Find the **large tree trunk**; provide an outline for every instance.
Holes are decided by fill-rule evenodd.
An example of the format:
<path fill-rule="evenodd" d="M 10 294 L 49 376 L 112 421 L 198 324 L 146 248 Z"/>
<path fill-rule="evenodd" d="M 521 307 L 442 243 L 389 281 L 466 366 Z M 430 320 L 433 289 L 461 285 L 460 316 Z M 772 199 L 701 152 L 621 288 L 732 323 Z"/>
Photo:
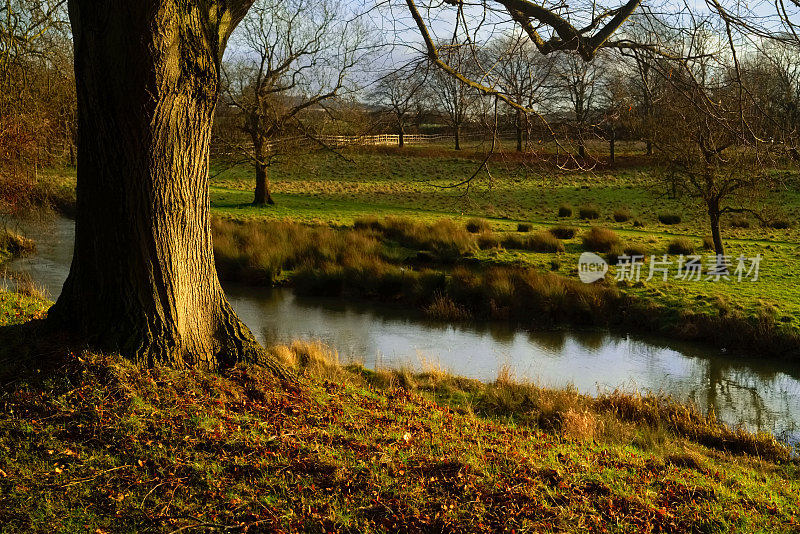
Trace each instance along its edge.
<path fill-rule="evenodd" d="M 461 150 L 460 141 L 460 126 L 461 125 L 457 124 L 454 127 L 454 141 L 455 147 L 454 147 L 457 151 Z"/>
<path fill-rule="evenodd" d="M 523 148 L 523 132 L 522 115 L 520 110 L 516 110 L 516 141 L 517 145 L 516 148 L 517 152 L 522 152 Z"/>
<path fill-rule="evenodd" d="M 402 124 L 399 126 L 398 133 L 398 147 L 403 149 L 404 145 L 404 138 L 405 130 L 404 132 L 404 127 Z"/>
<path fill-rule="evenodd" d="M 247 328 L 241 323 L 225 298 L 214 267 L 209 214 L 208 175 L 209 146 L 212 118 L 218 94 L 219 66 L 228 35 L 252 2 L 245 0 L 190 2 L 179 0 L 70 0 L 69 8 L 74 37 L 79 129 L 75 251 L 69 276 L 49 318 L 59 326 L 68 328 L 81 344 L 92 349 L 119 352 L 143 364 L 164 363 L 213 369 L 256 356 L 262 351 Z"/>

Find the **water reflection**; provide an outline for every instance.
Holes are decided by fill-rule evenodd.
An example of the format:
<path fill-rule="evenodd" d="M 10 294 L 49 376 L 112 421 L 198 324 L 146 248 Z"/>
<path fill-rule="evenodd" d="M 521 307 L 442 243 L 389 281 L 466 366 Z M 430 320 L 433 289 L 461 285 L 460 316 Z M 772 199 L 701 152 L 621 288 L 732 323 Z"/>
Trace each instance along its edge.
<path fill-rule="evenodd" d="M 705 410 L 712 408 L 722 420 L 754 429 L 773 432 L 792 442 L 800 441 L 800 367 L 795 363 L 731 356 L 707 347 L 612 334 L 602 331 L 519 331 L 502 324 L 454 325 L 427 321 L 413 311 L 338 300 L 300 298 L 285 290 L 258 289 L 228 284 L 225 291 L 237 312 L 263 344 L 286 343 L 296 339 L 319 340 L 337 349 L 343 359 L 355 359 L 368 366 L 435 365 L 461 375 L 492 381 L 504 364 L 510 366 L 519 378 L 526 378 L 551 387 L 572 385 L 586 394 L 616 389 L 660 391 L 679 400 L 692 400 Z M 20 230 L 37 241 L 37 255 L 12 262 L 10 269 L 27 272 L 54 297 L 58 295 L 69 268 L 74 234 L 72 221 L 59 219 L 46 224 L 20 225 Z"/>
<path fill-rule="evenodd" d="M 589 394 L 617 389 L 660 392 L 681 400 L 691 400 L 705 410 L 713 409 L 719 417 L 733 425 L 743 424 L 747 428 L 774 432 L 791 441 L 800 439 L 800 371 L 788 363 L 736 357 L 694 345 L 616 335 L 601 331 L 516 331 L 501 325 L 451 325 L 428 321 L 416 314 L 366 303 L 347 303 L 337 300 L 300 298 L 285 290 L 260 290 L 228 284 L 225 290 L 237 311 L 264 343 L 287 343 L 295 339 L 318 340 L 336 348 L 343 359 L 354 359 L 369 367 L 436 366 L 457 374 L 484 380 L 494 380 L 503 365 L 511 366 L 517 377 L 556 387 L 571 385 Z"/>

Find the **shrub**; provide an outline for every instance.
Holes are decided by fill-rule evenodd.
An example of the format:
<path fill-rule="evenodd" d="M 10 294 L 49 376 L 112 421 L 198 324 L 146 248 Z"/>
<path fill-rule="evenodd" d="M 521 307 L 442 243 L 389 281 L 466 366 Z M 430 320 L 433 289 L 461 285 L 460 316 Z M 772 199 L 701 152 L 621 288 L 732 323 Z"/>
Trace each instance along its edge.
<path fill-rule="evenodd" d="M 531 231 L 533 226 L 529 223 L 519 223 L 517 227 L 517 231 L 522 233 L 526 233 Z"/>
<path fill-rule="evenodd" d="M 481 234 L 477 238 L 477 243 L 480 249 L 485 250 L 495 248 L 499 248 L 502 244 L 501 239 L 489 231 Z"/>
<path fill-rule="evenodd" d="M 624 254 L 631 257 L 636 256 L 641 256 L 643 257 L 647 255 L 647 252 L 643 246 L 636 244 L 629 244 L 624 247 Z"/>
<path fill-rule="evenodd" d="M 490 223 L 486 219 L 478 218 L 474 218 L 467 221 L 466 226 L 467 231 L 474 234 L 488 232 L 492 230 Z"/>
<path fill-rule="evenodd" d="M 571 217 L 573 214 L 573 207 L 570 205 L 566 204 L 562 204 L 558 209 L 558 216 L 561 217 Z"/>
<path fill-rule="evenodd" d="M 777 218 L 779 219 L 774 219 L 768 222 L 767 225 L 769 228 L 776 229 L 787 229 L 791 227 L 791 223 L 787 220 L 782 218 Z"/>
<path fill-rule="evenodd" d="M 635 219 L 633 222 L 633 226 L 636 227 L 640 228 L 644 227 L 644 223 L 640 220 L 639 219 Z"/>
<path fill-rule="evenodd" d="M 577 228 L 573 227 L 561 226 L 557 226 L 549 229 L 548 231 L 555 237 L 559 239 L 570 239 L 574 238 L 577 232 Z"/>
<path fill-rule="evenodd" d="M 662 224 L 669 225 L 673 225 L 681 223 L 682 219 L 681 215 L 676 213 L 663 213 L 658 215 L 658 219 Z"/>
<path fill-rule="evenodd" d="M 540 231 L 531 235 L 527 243 L 526 249 L 537 252 L 564 252 L 564 245 L 551 233 L 546 231 Z"/>
<path fill-rule="evenodd" d="M 713 238 L 710 236 L 705 236 L 703 239 L 703 248 L 706 250 L 713 251 L 715 248 L 713 241 Z"/>
<path fill-rule="evenodd" d="M 743 229 L 750 228 L 750 222 L 745 216 L 741 215 L 736 215 L 731 218 L 730 223 L 731 228 L 741 228 Z"/>
<path fill-rule="evenodd" d="M 598 207 L 590 204 L 591 205 L 585 205 L 579 208 L 579 216 L 581 219 L 592 220 L 598 219 L 600 216 L 600 211 Z"/>
<path fill-rule="evenodd" d="M 668 245 L 667 249 L 668 253 L 673 254 L 685 254 L 683 255 L 693 254 L 695 250 L 694 244 L 687 238 L 683 237 L 679 237 L 672 240 Z"/>
<path fill-rule="evenodd" d="M 620 246 L 620 240 L 618 236 L 613 230 L 597 227 L 591 227 L 582 237 L 583 246 L 587 250 L 595 252 L 611 252 L 613 248 Z"/>
<path fill-rule="evenodd" d="M 613 219 L 617 222 L 626 222 L 632 218 L 632 214 L 628 208 L 622 208 L 614 211 L 613 215 Z"/>

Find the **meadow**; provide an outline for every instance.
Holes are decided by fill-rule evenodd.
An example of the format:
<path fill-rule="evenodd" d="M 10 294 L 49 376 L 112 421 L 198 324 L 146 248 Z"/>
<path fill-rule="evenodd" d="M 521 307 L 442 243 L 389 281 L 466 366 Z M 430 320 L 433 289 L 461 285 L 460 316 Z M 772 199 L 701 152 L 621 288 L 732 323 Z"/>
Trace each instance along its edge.
<path fill-rule="evenodd" d="M 212 181 L 212 208 L 220 218 L 242 221 L 277 220 L 345 229 L 372 217 L 403 217 L 431 225 L 447 221 L 464 229 L 472 219 L 482 218 L 475 240 L 480 244 L 468 253 L 470 264 L 532 268 L 576 280 L 578 258 L 587 248 L 584 238 L 592 227 L 613 230 L 618 239 L 612 250 L 601 247 L 596 251 L 607 257 L 626 252 L 647 257 L 641 280 L 614 281 L 617 271 L 612 265 L 608 283 L 625 294 L 669 311 L 672 321 L 680 321 L 683 314 L 701 314 L 709 318 L 744 317 L 790 334 L 800 332 L 800 289 L 794 278 L 798 263 L 800 197 L 796 192 L 794 175 L 787 175 L 785 188 L 767 192 L 751 205 L 775 227 L 765 226 L 753 216 L 737 215 L 722 222 L 726 253 L 736 265 L 736 258 L 761 256 L 758 280 L 676 280 L 677 266 L 672 264 L 667 282 L 658 274 L 647 282 L 650 256 L 667 254 L 674 263 L 680 254 L 699 254 L 706 268 L 714 253 L 707 244 L 708 224 L 702 208 L 689 198 L 671 198 L 657 168 L 640 155 L 631 153 L 618 158 L 615 169 L 598 164 L 592 169 L 562 170 L 547 162 L 528 161 L 516 153 L 497 153 L 489 163 L 487 172 L 480 172 L 469 186 L 450 187 L 475 173 L 483 158 L 480 150 L 457 152 L 440 147 L 366 148 L 336 154 L 326 150 L 278 160 L 271 172 L 276 207 L 263 208 L 250 207 L 251 169 L 215 165 Z M 530 247 L 526 241 L 556 227 L 566 227 L 567 231 L 555 248 Z M 684 337 L 708 337 L 687 324 Z"/>

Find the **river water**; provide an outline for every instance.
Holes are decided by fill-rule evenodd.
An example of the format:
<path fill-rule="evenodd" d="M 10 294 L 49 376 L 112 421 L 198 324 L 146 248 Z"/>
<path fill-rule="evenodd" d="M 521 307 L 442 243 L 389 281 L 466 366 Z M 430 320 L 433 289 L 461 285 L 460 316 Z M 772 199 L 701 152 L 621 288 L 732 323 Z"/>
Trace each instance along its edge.
<path fill-rule="evenodd" d="M 693 401 L 704 410 L 713 409 L 719 418 L 732 425 L 743 425 L 749 429 L 768 431 L 789 442 L 800 443 L 800 363 L 728 355 L 724 349 L 604 331 L 563 330 L 527 332 L 499 324 L 447 324 L 426 320 L 417 312 L 369 303 L 294 296 L 291 290 L 248 287 L 225 283 L 226 293 L 235 310 L 263 344 L 286 343 L 296 339 L 318 340 L 336 349 L 343 361 L 356 360 L 371 368 L 408 366 L 418 370 L 433 367 L 481 380 L 493 380 L 504 365 L 519 379 L 527 379 L 547 387 L 573 386 L 588 395 L 615 389 L 661 392 L 680 401 Z M 37 254 L 10 262 L 9 271 L 26 272 L 55 299 L 69 270 L 74 236 L 74 222 L 60 218 L 48 222 L 17 223 L 19 231 L 37 241 Z"/>

